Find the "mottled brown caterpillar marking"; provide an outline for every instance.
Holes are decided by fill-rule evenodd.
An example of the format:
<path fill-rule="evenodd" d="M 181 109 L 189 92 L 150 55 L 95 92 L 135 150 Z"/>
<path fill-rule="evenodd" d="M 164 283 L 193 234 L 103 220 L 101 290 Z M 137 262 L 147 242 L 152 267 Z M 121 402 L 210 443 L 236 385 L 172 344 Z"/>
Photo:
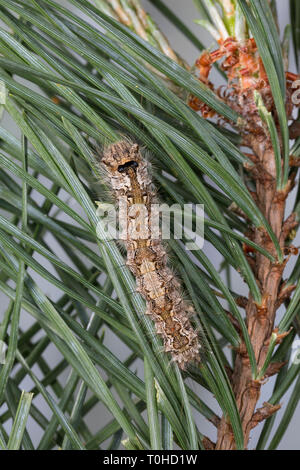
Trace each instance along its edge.
<path fill-rule="evenodd" d="M 104 152 L 102 163 L 108 174 L 111 186 L 117 199 L 125 198 L 128 206 L 127 235 L 124 241 L 127 249 L 127 264 L 136 278 L 137 290 L 145 299 L 147 303 L 146 315 L 150 315 L 155 323 L 157 333 L 162 336 L 165 352 L 170 352 L 173 360 L 177 362 L 180 368 L 184 369 L 187 363 L 194 361 L 199 361 L 199 352 L 200 346 L 197 334 L 192 328 L 189 317 L 193 311 L 192 307 L 184 301 L 180 292 L 180 283 L 168 266 L 166 252 L 160 239 L 153 239 L 150 234 L 142 230 L 137 221 L 139 212 L 129 210 L 138 204 L 145 208 L 143 215 L 147 223 L 142 226 L 150 226 L 152 204 L 157 203 L 151 179 L 148 172 L 147 163 L 142 157 L 138 145 L 124 141 L 120 141 L 109 146 Z"/>

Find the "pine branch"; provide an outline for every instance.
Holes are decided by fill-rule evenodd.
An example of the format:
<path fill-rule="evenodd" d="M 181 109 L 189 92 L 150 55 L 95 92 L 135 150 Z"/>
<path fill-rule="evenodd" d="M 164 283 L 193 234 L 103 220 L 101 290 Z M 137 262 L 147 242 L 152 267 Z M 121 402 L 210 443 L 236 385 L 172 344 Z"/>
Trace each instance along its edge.
<path fill-rule="evenodd" d="M 195 0 L 195 18 L 201 12 L 200 25 L 208 29 L 217 43 L 215 50 L 206 50 L 173 9 L 159 0 L 151 1 L 202 53 L 191 70 L 177 54 L 154 19 L 146 13 L 140 0 L 69 0 L 63 3 L 55 0 L 0 0 L 0 15 L 4 26 L 0 28 L 0 114 L 10 117 L 0 125 L 0 290 L 7 302 L 0 328 L 0 448 L 45 449 L 156 449 L 247 449 L 253 430 L 264 423 L 257 447 L 264 449 L 270 436 L 270 448 L 278 447 L 299 401 L 299 363 L 294 341 L 299 335 L 300 265 L 298 256 L 291 275 L 285 279 L 285 267 L 294 261 L 299 249 L 293 245 L 299 222 L 300 192 L 298 188 L 293 209 L 286 215 L 287 199 L 295 186 L 299 163 L 299 122 L 295 117 L 300 77 L 288 71 L 289 27 L 280 43 L 274 0 Z M 174 218 L 187 204 L 191 210 L 186 221 L 193 223 L 203 222 L 203 234 L 210 247 L 188 253 L 188 232 L 167 241 L 169 265 L 164 246 L 149 242 L 138 259 L 135 245 L 127 244 L 130 273 L 120 244 L 104 237 L 106 226 L 95 209 L 112 201 L 107 179 L 98 168 L 103 149 L 114 148 L 119 141 L 133 143 L 115 172 L 129 176 L 133 191 L 129 192 L 127 179 L 121 180 L 129 200 L 154 199 L 152 180 L 159 200 L 173 209 Z M 297 2 L 291 1 L 293 47 L 298 58 L 300 13 Z M 100 402 L 110 420 L 95 431 L 90 425 L 89 415 Z M 170 358 L 184 358 L 175 340 L 185 347 L 187 332 L 196 348 L 179 369 Z M 209 439 L 199 424 L 198 414 L 214 426 L 217 433 L 216 443 Z M 258 408 L 259 398 L 269 377 L 276 378 L 271 396 Z M 210 77 L 214 65 L 226 80 L 219 90 Z M 244 296 L 230 274 L 241 276 L 250 292 Z M 152 154 L 153 171 L 140 175 L 148 159 L 143 147 Z M 41 430 L 38 444 L 32 440 L 32 420 Z M 23 381 L 29 378 L 35 383 L 29 393 L 22 394 Z M 31 402 L 32 393 L 46 401 L 49 408 L 46 415 L 38 400 Z M 49 361 L 48 346 L 58 351 L 57 363 Z M 204 204 L 205 217 L 195 210 L 196 204 Z M 280 407 L 284 412 L 279 424 L 274 419 Z M 210 407 L 203 389 L 216 400 Z M 287 405 L 284 394 L 294 387 Z M 25 314 L 31 317 L 30 326 L 23 322 Z M 71 369 L 64 385 L 61 376 Z M 7 122 L 14 124 L 12 132 L 5 128 Z M 161 296 L 156 293 L 161 286 L 166 287 Z M 173 277 L 172 264 L 180 282 Z M 141 365 L 145 375 L 136 372 Z M 220 260 L 219 271 L 214 260 Z"/>

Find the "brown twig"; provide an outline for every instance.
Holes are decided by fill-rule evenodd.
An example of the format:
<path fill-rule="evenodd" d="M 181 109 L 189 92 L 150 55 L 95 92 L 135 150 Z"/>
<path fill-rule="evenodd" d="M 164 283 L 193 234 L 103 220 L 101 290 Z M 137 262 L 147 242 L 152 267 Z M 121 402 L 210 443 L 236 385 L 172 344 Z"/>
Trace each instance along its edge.
<path fill-rule="evenodd" d="M 279 301 L 291 292 L 292 288 L 285 292 L 282 288 L 282 275 L 286 263 L 273 263 L 261 254 L 256 253 L 254 271 L 259 286 L 261 290 L 263 302 L 259 307 L 250 295 L 246 307 L 247 325 L 259 370 L 263 367 L 266 357 L 271 336 L 274 329 L 275 316 Z M 284 217 L 286 198 L 291 188 L 291 183 L 282 191 L 276 190 L 276 177 L 273 152 L 271 144 L 265 137 L 261 137 L 248 135 L 248 142 L 259 161 L 259 172 L 251 172 L 256 184 L 256 194 L 259 208 L 267 219 L 279 242 L 283 253 L 286 236 L 294 221 L 291 216 L 285 224 Z M 255 410 L 261 391 L 262 381 L 253 380 L 249 358 L 244 353 L 245 347 L 243 343 L 237 355 L 232 378 L 232 383 L 241 419 L 246 448 L 249 440 L 250 432 L 257 423 L 277 411 L 278 407 L 273 407 L 267 404 L 260 410 Z M 216 449 L 230 450 L 235 449 L 235 442 L 231 427 L 226 418 L 223 416 L 218 431 L 218 437 Z M 254 229 L 254 241 L 276 256 L 275 248 L 269 237 L 261 229 Z M 282 367 L 281 363 L 268 368 L 264 378 L 274 374 Z"/>
<path fill-rule="evenodd" d="M 276 332 L 275 319 L 277 308 L 292 295 L 294 286 L 285 286 L 282 279 L 284 269 L 290 257 L 299 251 L 289 243 L 297 225 L 295 214 L 284 220 L 286 200 L 294 185 L 298 162 L 295 157 L 291 157 L 290 162 L 291 169 L 289 180 L 283 189 L 278 183 L 278 170 L 269 130 L 265 122 L 265 112 L 272 114 L 278 133 L 279 143 L 281 138 L 278 116 L 267 74 L 254 39 L 250 38 L 241 42 L 236 37 L 219 41 L 219 48 L 213 52 L 205 51 L 195 64 L 199 72 L 199 80 L 209 86 L 221 99 L 242 117 L 236 126 L 242 136 L 243 146 L 249 148 L 251 153 L 244 154 L 250 159 L 243 165 L 247 173 L 246 184 L 251 180 L 248 191 L 271 228 L 283 255 L 287 256 L 281 261 L 273 262 L 247 245 L 243 245 L 245 256 L 254 275 L 261 294 L 261 301 L 259 306 L 251 296 L 243 304 L 246 314 L 246 322 L 259 373 L 257 379 L 253 378 L 248 352 L 243 339 L 237 352 L 233 371 L 230 377 L 240 416 L 244 439 L 245 448 L 247 448 L 251 430 L 255 424 L 277 411 L 278 407 L 267 404 L 260 410 L 256 409 L 263 382 L 268 377 L 278 372 L 282 364 L 265 365 L 272 336 Z M 252 226 L 251 221 L 233 202 L 229 208 L 248 223 L 247 237 L 273 255 L 274 259 L 278 260 L 278 254 L 274 244 L 265 228 Z M 236 448 L 234 434 L 226 416 L 223 416 L 218 427 L 218 437 L 215 450 L 232 450 Z M 217 90 L 209 79 L 212 64 L 223 59 L 221 67 L 226 73 L 228 80 L 227 86 Z M 288 120 L 292 120 L 293 104 L 292 95 L 294 74 L 286 72 L 286 113 Z M 198 99 L 191 96 L 189 103 L 193 109 L 201 112 L 204 118 L 215 116 L 216 112 Z M 300 126 L 295 125 L 290 128 L 291 135 L 300 131 Z M 280 335 L 276 338 L 276 345 L 282 340 L 284 336 Z M 236 326 L 230 315 L 231 322 Z M 219 122 L 223 122 L 220 115 Z"/>

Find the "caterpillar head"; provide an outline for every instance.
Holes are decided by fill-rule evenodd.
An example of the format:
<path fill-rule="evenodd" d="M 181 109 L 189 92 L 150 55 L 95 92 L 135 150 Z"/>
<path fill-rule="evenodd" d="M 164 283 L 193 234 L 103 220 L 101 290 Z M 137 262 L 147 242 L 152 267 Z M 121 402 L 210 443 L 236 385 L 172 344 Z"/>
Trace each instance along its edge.
<path fill-rule="evenodd" d="M 143 158 L 143 157 L 138 144 L 123 140 L 109 146 L 104 152 L 102 160 L 102 167 L 104 167 L 111 184 L 112 189 L 116 191 L 123 191 L 130 190 L 132 186 L 132 179 L 133 177 L 140 187 L 141 190 L 144 191 L 151 186 L 151 178 L 149 172 L 149 165 L 147 160 Z"/>
<path fill-rule="evenodd" d="M 111 145 L 104 153 L 102 160 L 102 162 L 105 167 L 110 174 L 113 175 L 117 173 L 126 173 L 129 168 L 137 168 L 142 161 L 138 143 L 132 144 L 126 141 L 121 141 Z"/>

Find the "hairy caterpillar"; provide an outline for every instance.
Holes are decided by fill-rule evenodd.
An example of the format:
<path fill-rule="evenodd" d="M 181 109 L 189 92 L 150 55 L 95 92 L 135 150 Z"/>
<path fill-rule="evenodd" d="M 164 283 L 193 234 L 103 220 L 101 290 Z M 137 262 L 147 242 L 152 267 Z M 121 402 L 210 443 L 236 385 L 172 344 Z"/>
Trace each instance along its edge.
<path fill-rule="evenodd" d="M 111 187 L 117 199 L 126 199 L 128 209 L 127 214 L 127 234 L 124 239 L 127 251 L 127 264 L 136 278 L 137 290 L 145 298 L 147 305 L 146 314 L 150 316 L 155 323 L 156 331 L 163 339 L 165 352 L 170 352 L 173 360 L 177 362 L 180 368 L 184 369 L 187 363 L 199 360 L 199 352 L 200 346 L 197 334 L 192 328 L 189 317 L 193 310 L 183 299 L 180 290 L 180 283 L 167 264 L 167 256 L 160 236 L 155 239 L 148 230 L 153 205 L 157 202 L 146 162 L 143 158 L 137 144 L 123 140 L 117 143 L 112 144 L 104 151 L 102 163 L 108 175 Z M 145 223 L 141 224 L 141 211 L 143 207 L 142 217 Z M 132 211 L 134 207 L 139 209 Z"/>

